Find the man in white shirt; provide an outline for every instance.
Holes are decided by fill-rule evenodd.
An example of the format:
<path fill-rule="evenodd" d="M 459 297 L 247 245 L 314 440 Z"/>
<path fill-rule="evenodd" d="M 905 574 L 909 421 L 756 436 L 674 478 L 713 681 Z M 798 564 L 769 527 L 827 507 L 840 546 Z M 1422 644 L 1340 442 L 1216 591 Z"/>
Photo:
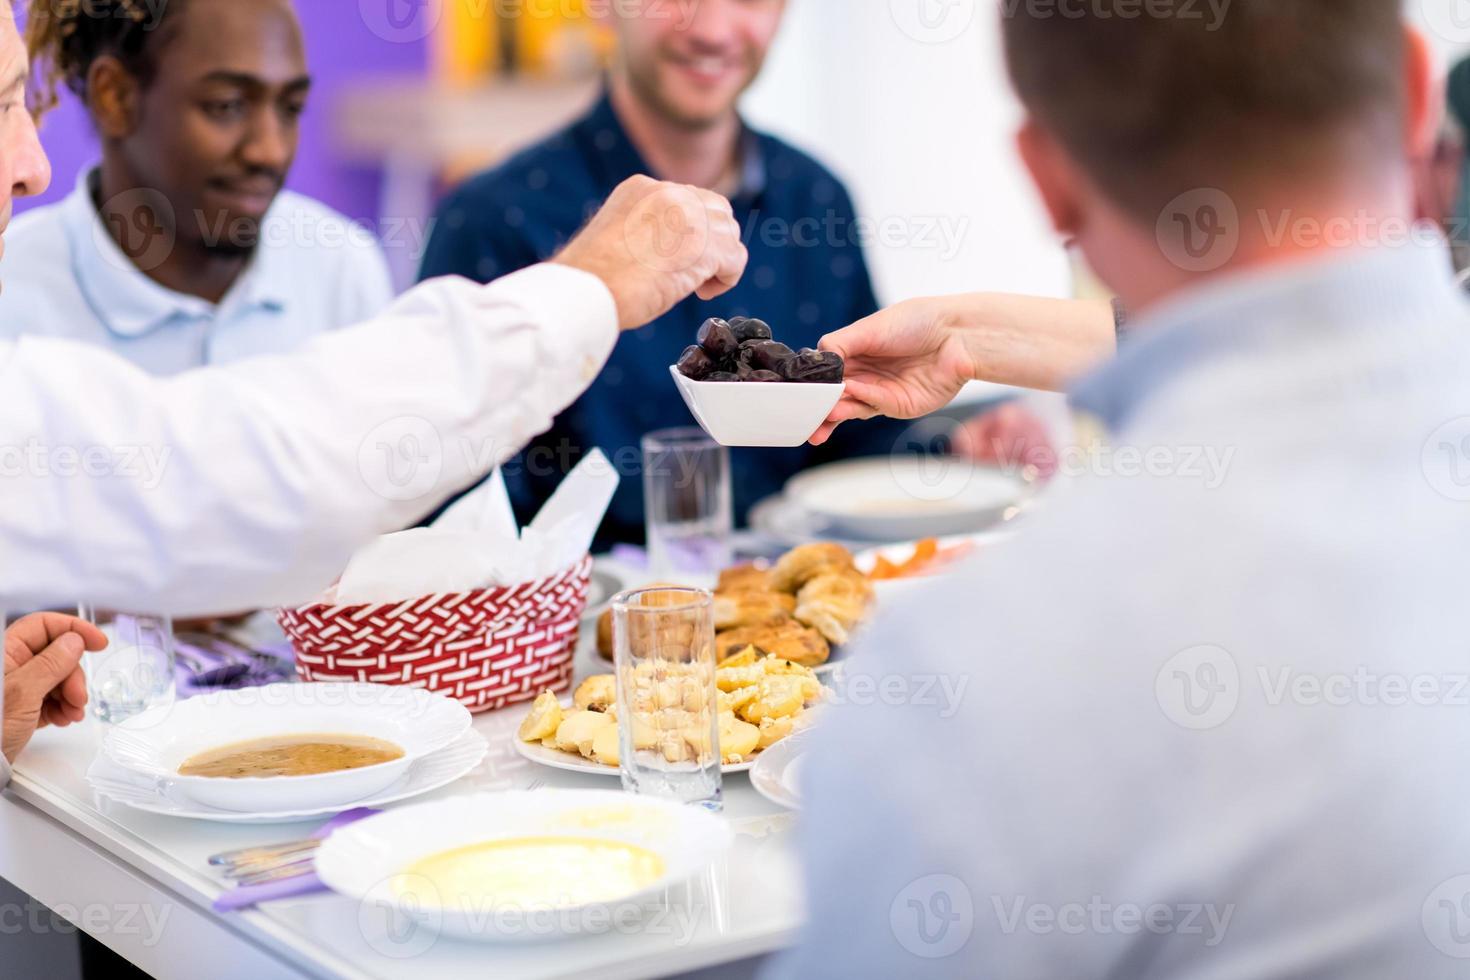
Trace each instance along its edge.
<path fill-rule="evenodd" d="M 40 5 L 27 25 L 30 53 L 42 82 L 38 102 L 49 105 L 63 85 L 83 102 L 101 143 L 101 162 L 80 174 L 74 191 L 61 202 L 18 216 L 8 236 L 12 253 L 3 271 L 9 287 L 0 296 L 0 338 L 34 335 L 61 337 L 106 346 L 154 375 L 294 349 L 318 334 L 362 321 L 380 312 L 393 297 L 386 262 L 370 232 L 311 199 L 281 189 L 295 156 L 310 85 L 301 30 L 290 0 L 203 0 L 153 9 L 123 0 L 101 3 Z"/>
<path fill-rule="evenodd" d="M 1216 23 L 1197 5 L 1070 5 L 1009 5 L 1003 27 L 1011 73 L 1027 112 L 1019 145 L 1057 228 L 1076 241 L 1135 317 L 1119 358 L 1072 387 L 1073 401 L 1108 433 L 1013 538 L 883 614 L 848 669 L 806 768 L 802 820 L 811 926 L 802 946 L 773 972 L 787 977 L 1182 978 L 1465 978 L 1470 954 L 1470 793 L 1462 771 L 1470 749 L 1470 675 L 1464 612 L 1470 585 L 1470 316 L 1437 231 L 1415 232 L 1410 156 L 1432 130 L 1432 55 L 1389 0 L 1236 0 Z M 951 317 L 877 319 L 823 339 L 850 359 L 847 416 L 877 410 L 902 416 L 938 407 L 991 357 L 960 311 Z"/>
<path fill-rule="evenodd" d="M 637 329 L 694 292 L 712 300 L 742 276 L 747 256 L 729 202 L 710 192 L 639 177 L 623 183 L 580 234 L 554 259 L 483 287 L 458 278 L 424 283 L 367 324 L 322 335 L 300 351 L 157 379 L 105 350 L 46 337 L 0 343 L 0 607 L 38 609 L 89 595 L 101 606 L 190 615 L 301 601 L 329 583 L 355 548 L 377 534 L 406 526 L 483 475 L 541 430 L 595 378 L 621 330 Z M 25 98 L 27 58 L 9 11 L 0 18 L 0 233 L 9 222 L 13 197 L 41 192 L 51 176 Z"/>

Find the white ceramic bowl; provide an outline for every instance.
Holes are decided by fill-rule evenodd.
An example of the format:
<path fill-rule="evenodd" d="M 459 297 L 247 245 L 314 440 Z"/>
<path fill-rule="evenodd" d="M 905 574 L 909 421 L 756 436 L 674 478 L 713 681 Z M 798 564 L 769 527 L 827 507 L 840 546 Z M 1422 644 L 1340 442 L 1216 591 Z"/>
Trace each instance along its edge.
<path fill-rule="evenodd" d="M 795 447 L 804 444 L 815 432 L 838 402 L 846 384 L 700 382 L 692 381 L 671 365 L 670 370 L 684 400 L 697 422 L 716 442 L 729 447 Z"/>
<path fill-rule="evenodd" d="M 471 727 L 469 710 L 455 700 L 417 688 L 355 683 L 283 683 L 254 688 L 218 692 L 154 708 L 109 729 L 102 747 L 112 761 L 135 774 L 154 779 L 160 792 L 172 792 L 209 806 L 245 813 L 330 807 L 354 802 L 379 792 L 401 777 L 415 760 L 452 744 Z M 225 778 L 180 776 L 178 767 L 191 756 L 210 749 L 259 738 L 310 733 L 363 735 L 394 742 L 405 751 L 401 758 L 381 764 L 319 775 Z"/>
<path fill-rule="evenodd" d="M 1018 511 L 1032 490 L 1024 476 L 953 456 L 895 455 L 855 459 L 819 466 L 795 475 L 787 482 L 784 493 L 808 513 L 823 519 L 828 534 L 878 541 L 897 541 L 971 533 L 999 524 Z"/>
<path fill-rule="evenodd" d="M 314 866 L 322 881 L 332 890 L 359 901 L 361 907 L 386 908 L 431 933 L 498 942 L 541 941 L 598 930 L 636 917 L 641 910 L 662 905 L 661 891 L 701 873 L 729 848 L 733 838 L 725 819 L 701 808 L 610 790 L 543 790 L 472 794 L 403 807 L 360 821 L 332 834 L 317 853 Z M 612 901 L 555 909 L 522 909 L 490 904 L 481 896 L 440 895 L 438 904 L 400 898 L 392 881 L 420 859 L 446 850 L 499 840 L 567 836 L 620 842 L 648 849 L 663 858 L 666 873 L 647 888 Z M 402 928 L 384 925 L 401 936 Z"/>

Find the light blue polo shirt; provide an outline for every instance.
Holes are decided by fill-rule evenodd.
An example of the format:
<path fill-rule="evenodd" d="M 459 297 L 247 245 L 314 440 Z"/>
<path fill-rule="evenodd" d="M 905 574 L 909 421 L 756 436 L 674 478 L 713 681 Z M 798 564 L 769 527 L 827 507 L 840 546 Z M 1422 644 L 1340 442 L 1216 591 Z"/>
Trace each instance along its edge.
<path fill-rule="evenodd" d="M 357 323 L 379 313 L 393 297 L 388 268 L 381 249 L 369 231 L 312 199 L 287 191 L 278 195 L 262 226 L 260 244 L 250 264 L 219 304 L 171 290 L 150 279 L 115 243 L 98 214 L 88 188 L 96 170 L 83 172 L 74 191 L 60 202 L 24 213 L 13 221 L 0 267 L 0 340 L 31 334 L 59 337 L 107 347 L 153 374 L 168 375 L 192 368 L 292 350 L 321 333 Z"/>

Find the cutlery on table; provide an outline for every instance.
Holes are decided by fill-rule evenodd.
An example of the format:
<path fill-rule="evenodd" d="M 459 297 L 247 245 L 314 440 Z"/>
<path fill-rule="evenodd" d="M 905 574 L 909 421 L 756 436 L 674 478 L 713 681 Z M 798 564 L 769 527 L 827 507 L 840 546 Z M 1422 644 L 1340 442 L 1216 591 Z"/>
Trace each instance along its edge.
<path fill-rule="evenodd" d="M 277 845 L 239 849 L 214 855 L 208 861 L 213 866 L 226 869 L 225 874 L 238 882 L 239 886 L 215 899 L 212 906 L 216 912 L 233 911 L 252 907 L 261 902 L 308 894 L 326 889 L 315 873 L 312 857 L 322 841 L 337 829 L 381 812 L 377 809 L 361 807 L 343 812 L 316 830 L 310 838 Z"/>

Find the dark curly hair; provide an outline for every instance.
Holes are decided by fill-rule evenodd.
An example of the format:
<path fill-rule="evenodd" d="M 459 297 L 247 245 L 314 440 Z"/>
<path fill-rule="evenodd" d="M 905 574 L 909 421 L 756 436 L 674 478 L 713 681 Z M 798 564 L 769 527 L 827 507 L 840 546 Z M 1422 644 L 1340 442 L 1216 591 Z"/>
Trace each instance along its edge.
<path fill-rule="evenodd" d="M 26 43 L 36 81 L 32 89 L 32 109 L 38 116 L 57 104 L 59 86 L 64 85 L 85 101 L 88 72 L 95 60 L 104 56 L 113 56 L 146 84 L 151 79 L 155 65 L 153 59 L 163 39 L 157 36 L 167 13 L 178 7 L 183 0 L 156 0 L 155 4 L 141 0 L 34 0 L 27 9 Z"/>

